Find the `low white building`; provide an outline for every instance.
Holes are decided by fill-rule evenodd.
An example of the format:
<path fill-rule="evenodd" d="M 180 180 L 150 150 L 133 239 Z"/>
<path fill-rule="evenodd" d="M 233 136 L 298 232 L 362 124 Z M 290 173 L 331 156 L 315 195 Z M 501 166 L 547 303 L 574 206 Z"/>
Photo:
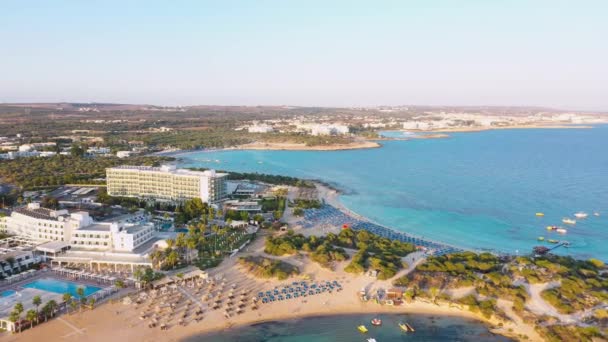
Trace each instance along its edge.
<path fill-rule="evenodd" d="M 125 158 L 130 157 L 133 152 L 131 151 L 117 151 L 116 154 L 117 157 L 120 158 Z"/>
<path fill-rule="evenodd" d="M 151 239 L 155 236 L 154 223 L 148 223 L 146 219 L 130 220 L 125 220 L 114 222 L 96 222 L 89 216 L 88 212 L 82 211 L 70 213 L 66 210 L 52 210 L 40 207 L 39 203 L 31 203 L 24 207 L 15 209 L 11 215 L 0 219 L 0 230 L 41 243 L 52 241 L 62 241 L 68 243 L 74 248 L 88 250 L 131 252 Z"/>
<path fill-rule="evenodd" d="M 109 154 L 111 153 L 111 149 L 106 147 L 91 147 L 87 149 L 87 153 L 90 154 Z"/>
<path fill-rule="evenodd" d="M 269 133 L 274 131 L 273 127 L 269 125 L 265 124 L 257 124 L 248 127 L 248 132 L 251 133 Z"/>
<path fill-rule="evenodd" d="M 427 130 L 432 128 L 432 126 L 430 123 L 422 121 L 409 121 L 403 123 L 403 128 L 407 130 Z"/>
<path fill-rule="evenodd" d="M 87 226 L 72 232 L 70 243 L 73 247 L 80 249 L 103 250 L 110 250 L 120 252 L 131 252 L 154 237 L 154 223 L 128 224 L 117 222 L 102 222 Z"/>
<path fill-rule="evenodd" d="M 319 136 L 320 135 L 339 135 L 348 134 L 349 130 L 348 126 L 344 125 L 332 124 L 317 124 L 311 126 L 311 135 Z"/>

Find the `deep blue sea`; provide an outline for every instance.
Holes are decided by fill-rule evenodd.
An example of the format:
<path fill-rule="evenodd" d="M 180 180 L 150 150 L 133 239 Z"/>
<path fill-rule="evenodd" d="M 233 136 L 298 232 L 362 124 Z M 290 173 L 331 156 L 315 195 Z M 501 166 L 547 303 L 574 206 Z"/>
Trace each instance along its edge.
<path fill-rule="evenodd" d="M 572 255 L 581 258 L 596 257 L 608 262 L 608 124 L 591 129 L 537 129 L 503 130 L 451 134 L 448 139 L 425 139 L 405 141 L 382 141 L 383 148 L 345 151 L 225 151 L 199 152 L 182 155 L 181 167 L 207 167 L 225 170 L 278 174 L 322 180 L 335 185 L 344 191 L 341 201 L 350 209 L 379 223 L 402 231 L 466 248 L 485 248 L 516 254 L 529 253 L 532 247 L 539 244 L 537 238 L 543 235 L 546 239 L 567 240 L 572 244 L 572 248 L 557 248 L 556 253 Z M 589 212 L 589 217 L 573 226 L 562 224 L 561 219 L 579 211 Z M 568 229 L 566 236 L 546 231 L 546 225 L 559 225 Z M 544 217 L 535 217 L 536 211 L 545 213 Z M 601 216 L 592 216 L 597 211 Z"/>
<path fill-rule="evenodd" d="M 504 337 L 491 334 L 482 323 L 461 318 L 420 315 L 344 315 L 340 316 L 317 317 L 265 323 L 233 329 L 218 333 L 199 336 L 187 339 L 186 342 L 196 342 L 200 341 L 211 342 L 307 342 L 311 341 L 320 342 L 340 342 L 345 341 L 352 342 L 359 341 L 363 342 L 370 338 L 375 338 L 378 342 L 397 341 L 419 341 L 432 342 L 455 341 L 470 341 L 474 342 L 483 341 L 494 342 L 511 340 Z M 397 324 L 402 321 L 410 324 L 417 330 L 413 333 L 401 331 Z M 383 325 L 379 327 L 372 326 L 369 322 L 374 316 L 382 319 Z M 356 328 L 359 324 L 363 324 L 369 329 L 368 333 L 362 334 Z"/>

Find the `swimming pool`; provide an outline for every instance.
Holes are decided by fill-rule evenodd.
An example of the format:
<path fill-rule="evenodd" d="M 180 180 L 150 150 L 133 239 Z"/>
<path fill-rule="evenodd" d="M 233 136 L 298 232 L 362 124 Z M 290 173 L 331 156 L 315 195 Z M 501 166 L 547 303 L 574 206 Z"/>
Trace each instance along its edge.
<path fill-rule="evenodd" d="M 85 296 L 88 296 L 102 289 L 102 288 L 68 281 L 60 280 L 52 278 L 42 278 L 27 284 L 23 285 L 24 288 L 32 288 L 61 294 L 68 293 L 75 297 L 78 296 L 77 292 L 77 288 L 81 287 L 84 288 L 84 292 Z"/>
<path fill-rule="evenodd" d="M 7 297 L 17 292 L 13 290 L 5 290 L 0 293 L 0 297 Z"/>

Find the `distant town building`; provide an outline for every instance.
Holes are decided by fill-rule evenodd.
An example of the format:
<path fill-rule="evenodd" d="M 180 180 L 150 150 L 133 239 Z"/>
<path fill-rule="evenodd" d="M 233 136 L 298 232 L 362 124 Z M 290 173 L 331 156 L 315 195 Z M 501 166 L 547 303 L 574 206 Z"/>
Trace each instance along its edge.
<path fill-rule="evenodd" d="M 430 128 L 430 124 L 428 122 L 418 121 L 409 121 L 403 123 L 403 129 L 410 130 L 426 130 Z"/>
<path fill-rule="evenodd" d="M 195 198 L 199 198 L 205 203 L 214 203 L 223 199 L 226 195 L 226 186 L 225 181 L 227 174 L 223 173 L 217 173 L 213 170 L 201 171 L 193 171 L 185 169 L 177 169 L 173 166 L 152 167 L 138 166 L 120 166 L 106 169 L 106 174 L 108 194 L 112 196 L 119 196 L 147 198 L 163 201 L 181 201 Z"/>
<path fill-rule="evenodd" d="M 330 124 L 316 124 L 311 127 L 311 134 L 316 136 L 323 135 L 339 135 L 348 134 L 349 130 L 348 126 L 344 125 Z"/>
<path fill-rule="evenodd" d="M 107 154 L 111 153 L 111 149 L 106 147 L 91 147 L 87 149 L 87 153 L 90 154 Z"/>
<path fill-rule="evenodd" d="M 116 156 L 119 158 L 125 158 L 130 157 L 133 152 L 131 151 L 117 151 Z"/>
<path fill-rule="evenodd" d="M 274 131 L 273 127 L 269 125 L 265 124 L 257 124 L 248 127 L 248 132 L 251 133 L 269 133 Z"/>

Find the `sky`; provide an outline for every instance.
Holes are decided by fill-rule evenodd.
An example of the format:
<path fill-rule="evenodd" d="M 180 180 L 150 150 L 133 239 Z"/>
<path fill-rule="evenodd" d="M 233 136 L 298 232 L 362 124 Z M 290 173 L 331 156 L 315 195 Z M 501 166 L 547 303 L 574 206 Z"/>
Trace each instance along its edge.
<path fill-rule="evenodd" d="M 608 1 L 517 0 L 321 1 L 310 0 L 244 1 L 221 0 L 215 1 L 79 1 L 56 0 L 52 1 L 0 1 L 0 102 L 100 102 L 178 105 L 212 104 L 221 105 L 371 106 L 384 105 L 473 105 L 548 106 L 567 109 L 608 110 Z"/>

